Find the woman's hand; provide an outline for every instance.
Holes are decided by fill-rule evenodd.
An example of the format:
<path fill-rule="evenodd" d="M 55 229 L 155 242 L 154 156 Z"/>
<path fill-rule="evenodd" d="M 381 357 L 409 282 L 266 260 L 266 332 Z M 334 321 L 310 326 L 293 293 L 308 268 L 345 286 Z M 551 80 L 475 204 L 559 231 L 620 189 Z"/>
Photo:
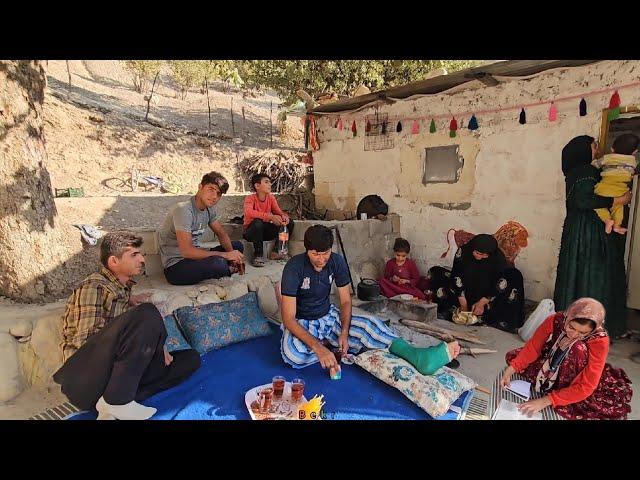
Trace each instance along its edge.
<path fill-rule="evenodd" d="M 549 395 L 541 398 L 527 401 L 519 405 L 518 408 L 520 412 L 530 417 L 542 410 L 546 407 L 552 405 Z"/>
<path fill-rule="evenodd" d="M 503 389 L 510 385 L 512 375 L 515 373 L 515 369 L 511 366 L 509 365 L 505 370 L 500 384 Z"/>
<path fill-rule="evenodd" d="M 465 297 L 459 297 L 458 300 L 459 300 L 460 310 L 461 311 L 465 312 L 468 311 L 468 305 L 467 301 Z"/>
<path fill-rule="evenodd" d="M 632 195 L 630 190 L 623 195 L 618 197 L 615 197 L 613 201 L 613 205 L 627 205 L 631 202 Z"/>
<path fill-rule="evenodd" d="M 486 306 L 489 302 L 489 300 L 488 299 L 483 297 L 479 300 L 473 305 L 472 310 L 473 314 L 477 316 L 481 316 L 484 312 Z"/>
<path fill-rule="evenodd" d="M 398 284 L 400 283 L 400 278 L 396 275 L 394 275 L 391 280 L 395 283 Z"/>

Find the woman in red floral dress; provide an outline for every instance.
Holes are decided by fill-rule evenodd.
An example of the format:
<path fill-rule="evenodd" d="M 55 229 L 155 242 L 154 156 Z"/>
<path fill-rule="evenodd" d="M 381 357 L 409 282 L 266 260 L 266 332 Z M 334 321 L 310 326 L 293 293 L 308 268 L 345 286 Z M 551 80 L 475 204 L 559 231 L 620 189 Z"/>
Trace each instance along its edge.
<path fill-rule="evenodd" d="M 604 328 L 605 310 L 601 303 L 591 298 L 581 298 L 572 303 L 566 311 L 557 313 L 548 317 L 524 347 L 506 353 L 507 368 L 503 374 L 502 387 L 507 386 L 515 371 L 531 382 L 536 392 L 546 394 L 540 398 L 531 400 L 520 405 L 521 412 L 531 415 L 551 405 L 557 413 L 568 419 L 626 419 L 631 410 L 630 405 L 632 394 L 631 383 L 625 372 L 605 363 L 609 348 L 609 336 Z"/>

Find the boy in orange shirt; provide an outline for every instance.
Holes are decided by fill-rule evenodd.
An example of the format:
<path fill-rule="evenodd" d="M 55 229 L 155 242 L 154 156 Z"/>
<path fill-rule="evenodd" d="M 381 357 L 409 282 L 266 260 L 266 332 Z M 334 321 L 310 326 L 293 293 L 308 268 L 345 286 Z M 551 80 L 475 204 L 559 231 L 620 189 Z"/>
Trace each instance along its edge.
<path fill-rule="evenodd" d="M 271 192 L 271 178 L 265 174 L 256 174 L 251 179 L 252 186 L 256 193 L 247 197 L 244 202 L 243 238 L 253 243 L 254 249 L 254 257 L 252 265 L 256 267 L 262 267 L 265 263 L 263 256 L 263 241 L 268 241 L 276 239 L 281 226 L 286 225 L 291 236 L 294 226 L 294 222 L 279 206 L 275 197 Z M 273 260 L 281 259 L 277 252 L 273 252 L 269 258 Z"/>

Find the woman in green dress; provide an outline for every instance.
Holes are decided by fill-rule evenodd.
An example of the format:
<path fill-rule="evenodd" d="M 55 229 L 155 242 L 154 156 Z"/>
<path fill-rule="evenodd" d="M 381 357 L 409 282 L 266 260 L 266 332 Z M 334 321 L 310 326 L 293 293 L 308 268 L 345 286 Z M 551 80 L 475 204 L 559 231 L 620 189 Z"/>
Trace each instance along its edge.
<path fill-rule="evenodd" d="M 612 338 L 618 337 L 626 332 L 626 278 L 624 262 L 625 236 L 618 234 L 606 234 L 604 227 L 594 210 L 596 208 L 609 208 L 614 204 L 625 205 L 629 203 L 631 198 L 630 193 L 614 199 L 594 195 L 594 187 L 600 179 L 600 171 L 590 164 L 595 157 L 598 147 L 593 137 L 585 136 L 574 137 L 562 150 L 562 170 L 565 176 L 566 188 L 566 217 L 564 222 L 557 271 L 554 299 L 557 312 L 564 310 L 575 300 L 584 297 L 590 297 L 599 300 L 606 308 L 608 332 Z"/>

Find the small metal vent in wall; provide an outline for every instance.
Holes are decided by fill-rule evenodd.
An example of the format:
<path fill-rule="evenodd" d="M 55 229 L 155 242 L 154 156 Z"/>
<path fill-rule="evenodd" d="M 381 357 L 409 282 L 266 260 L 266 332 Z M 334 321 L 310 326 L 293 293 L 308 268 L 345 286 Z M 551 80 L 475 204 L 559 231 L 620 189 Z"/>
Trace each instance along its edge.
<path fill-rule="evenodd" d="M 464 163 L 464 159 L 459 153 L 459 145 L 444 146 L 425 148 L 425 158 L 423 166 L 423 174 L 422 183 L 425 185 L 431 183 L 455 183 L 459 180 Z"/>

